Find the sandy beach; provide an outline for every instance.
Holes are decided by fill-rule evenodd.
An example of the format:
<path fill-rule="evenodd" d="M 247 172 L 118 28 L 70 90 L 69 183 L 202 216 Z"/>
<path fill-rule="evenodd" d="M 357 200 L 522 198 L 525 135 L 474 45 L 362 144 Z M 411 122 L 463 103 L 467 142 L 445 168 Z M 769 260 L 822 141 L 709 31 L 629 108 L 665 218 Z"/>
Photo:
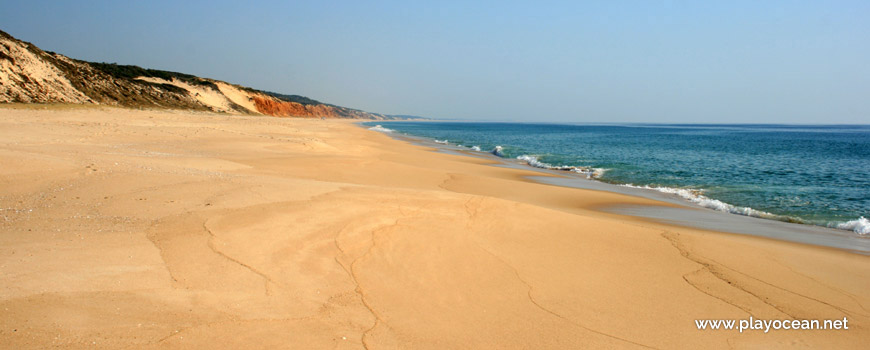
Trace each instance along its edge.
<path fill-rule="evenodd" d="M 673 205 L 619 194 L 534 183 L 524 178 L 539 172 L 490 166 L 488 160 L 441 153 L 366 129 L 349 120 L 327 120 L 71 106 L 0 106 L 0 335 L 0 347 L 10 349 L 77 348 L 227 348 L 371 349 L 762 348 L 863 348 L 870 340 L 870 257 L 828 248 L 667 225 L 601 211 L 605 206 L 630 204 Z M 698 330 L 695 319 L 750 319 L 848 319 L 848 330 Z"/>

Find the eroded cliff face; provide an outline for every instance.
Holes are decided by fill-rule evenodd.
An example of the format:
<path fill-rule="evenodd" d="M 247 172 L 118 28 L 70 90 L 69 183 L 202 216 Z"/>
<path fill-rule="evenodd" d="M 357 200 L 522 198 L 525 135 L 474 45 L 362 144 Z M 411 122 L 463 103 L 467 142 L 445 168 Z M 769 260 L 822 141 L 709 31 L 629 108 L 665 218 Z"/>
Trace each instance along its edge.
<path fill-rule="evenodd" d="M 140 108 L 164 108 L 213 111 L 234 114 L 261 114 L 283 117 L 347 118 L 364 119 L 387 119 L 383 115 L 325 104 L 304 97 L 268 93 L 223 82 L 180 73 L 146 69 L 138 67 L 80 61 L 58 54 L 44 51 L 29 43 L 19 40 L 0 30 L 0 103 L 55 103 L 98 104 Z M 303 103 L 294 102 L 293 98 L 301 98 Z"/>
<path fill-rule="evenodd" d="M 345 108 L 321 104 L 315 105 L 305 105 L 295 102 L 283 101 L 270 96 L 259 95 L 251 97 L 258 112 L 263 114 L 281 117 L 304 117 L 327 118 L 344 118 L 367 119 L 384 119 L 383 115 Z"/>
<path fill-rule="evenodd" d="M 0 30 L 0 102 L 97 104 L 114 105 L 129 107 L 152 107 L 206 110 L 211 108 L 200 103 L 185 91 L 168 86 L 135 81 L 130 79 L 120 79 L 95 68 L 87 62 L 74 60 L 59 54 L 46 52 L 31 44 L 16 39 Z"/>
<path fill-rule="evenodd" d="M 30 44 L 18 41 L 4 33 L 0 32 L 0 102 L 14 102 L 37 103 L 53 102 L 70 103 L 94 103 L 89 97 L 75 88 L 70 80 L 66 78 L 64 72 L 54 65 L 44 52 L 35 48 Z"/>

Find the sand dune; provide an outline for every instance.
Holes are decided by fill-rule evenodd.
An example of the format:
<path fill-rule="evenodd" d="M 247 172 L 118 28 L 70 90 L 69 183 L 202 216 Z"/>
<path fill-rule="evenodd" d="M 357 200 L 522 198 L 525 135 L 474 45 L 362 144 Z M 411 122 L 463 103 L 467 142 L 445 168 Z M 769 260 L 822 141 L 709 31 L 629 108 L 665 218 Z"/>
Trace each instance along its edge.
<path fill-rule="evenodd" d="M 222 93 L 223 89 L 217 90 L 207 87 L 195 86 L 178 79 L 173 79 L 169 80 L 153 77 L 139 77 L 136 79 L 155 84 L 169 84 L 185 90 L 188 94 L 196 99 L 200 103 L 208 107 L 212 110 L 218 112 L 239 113 L 233 107 L 230 99 Z M 247 110 L 246 112 L 256 113 L 256 110 Z"/>
<path fill-rule="evenodd" d="M 618 203 L 664 204 L 616 194 L 543 185 L 522 180 L 532 171 L 487 166 L 485 160 L 431 152 L 345 122 L 126 109 L 9 107 L 0 110 L 0 241 L 0 343 L 5 348 L 339 348 L 343 349 L 430 348 L 704 348 L 791 347 L 862 348 L 870 338 L 870 259 L 840 251 L 749 237 L 675 227 L 597 211 L 603 206 Z M 850 330 L 746 332 L 696 330 L 694 319 L 740 319 L 750 317 L 770 319 L 849 319 Z"/>
<path fill-rule="evenodd" d="M 230 101 L 242 107 L 251 113 L 259 113 L 254 103 L 253 103 L 251 94 L 247 93 L 236 87 L 223 82 L 215 82 L 222 94 Z"/>
<path fill-rule="evenodd" d="M 29 49 L 30 45 L 17 43 L 0 34 L 0 43 L 5 50 L 0 51 L 0 93 L 0 102 L 9 102 L 13 101 L 32 102 L 93 103 L 92 99 L 76 89 L 60 69 L 40 57 Z"/>

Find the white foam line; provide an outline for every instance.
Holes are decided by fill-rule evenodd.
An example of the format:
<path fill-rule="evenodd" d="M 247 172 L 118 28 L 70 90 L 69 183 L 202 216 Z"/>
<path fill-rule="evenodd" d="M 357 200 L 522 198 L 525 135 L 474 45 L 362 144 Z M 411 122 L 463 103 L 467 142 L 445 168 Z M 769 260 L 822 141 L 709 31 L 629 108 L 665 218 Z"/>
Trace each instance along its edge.
<path fill-rule="evenodd" d="M 570 171 L 586 175 L 589 178 L 598 178 L 607 170 L 602 168 L 596 168 L 560 165 L 553 165 L 539 161 L 538 156 L 528 155 L 522 155 L 517 157 L 518 160 L 524 161 L 529 165 L 534 167 L 552 170 Z"/>
<path fill-rule="evenodd" d="M 391 133 L 395 130 L 387 128 L 386 128 L 380 125 L 376 125 L 376 126 L 368 128 L 370 130 L 388 133 Z"/>
<path fill-rule="evenodd" d="M 703 190 L 662 187 L 640 186 L 629 184 L 624 184 L 619 186 L 652 190 L 664 193 L 673 194 L 678 196 L 688 201 L 703 207 L 729 213 L 753 217 L 783 221 L 802 223 L 806 223 L 805 221 L 798 218 L 779 215 L 747 207 L 742 207 L 736 206 L 714 199 L 707 197 L 702 194 Z M 870 234 L 870 220 L 862 217 L 858 219 L 845 222 L 832 222 L 827 225 L 828 227 L 851 231 L 861 235 L 865 235 Z"/>

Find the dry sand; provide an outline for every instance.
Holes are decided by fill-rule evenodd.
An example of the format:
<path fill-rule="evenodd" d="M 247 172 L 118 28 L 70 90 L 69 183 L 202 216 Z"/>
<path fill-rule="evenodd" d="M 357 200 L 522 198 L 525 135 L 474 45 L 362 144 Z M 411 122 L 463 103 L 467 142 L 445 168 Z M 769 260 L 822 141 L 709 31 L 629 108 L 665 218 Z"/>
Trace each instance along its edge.
<path fill-rule="evenodd" d="M 491 167 L 480 159 L 444 154 L 398 141 L 348 122 L 101 108 L 0 108 L 0 348 L 337 348 L 341 349 L 578 348 L 774 348 L 779 347 L 862 348 L 870 342 L 870 258 L 840 251 L 770 240 L 668 226 L 595 210 L 607 204 L 655 202 L 616 194 L 535 184 L 521 179 L 532 171 Z M 696 330 L 694 319 L 742 319 L 750 317 L 768 319 L 848 319 L 849 330 L 747 332 Z"/>

